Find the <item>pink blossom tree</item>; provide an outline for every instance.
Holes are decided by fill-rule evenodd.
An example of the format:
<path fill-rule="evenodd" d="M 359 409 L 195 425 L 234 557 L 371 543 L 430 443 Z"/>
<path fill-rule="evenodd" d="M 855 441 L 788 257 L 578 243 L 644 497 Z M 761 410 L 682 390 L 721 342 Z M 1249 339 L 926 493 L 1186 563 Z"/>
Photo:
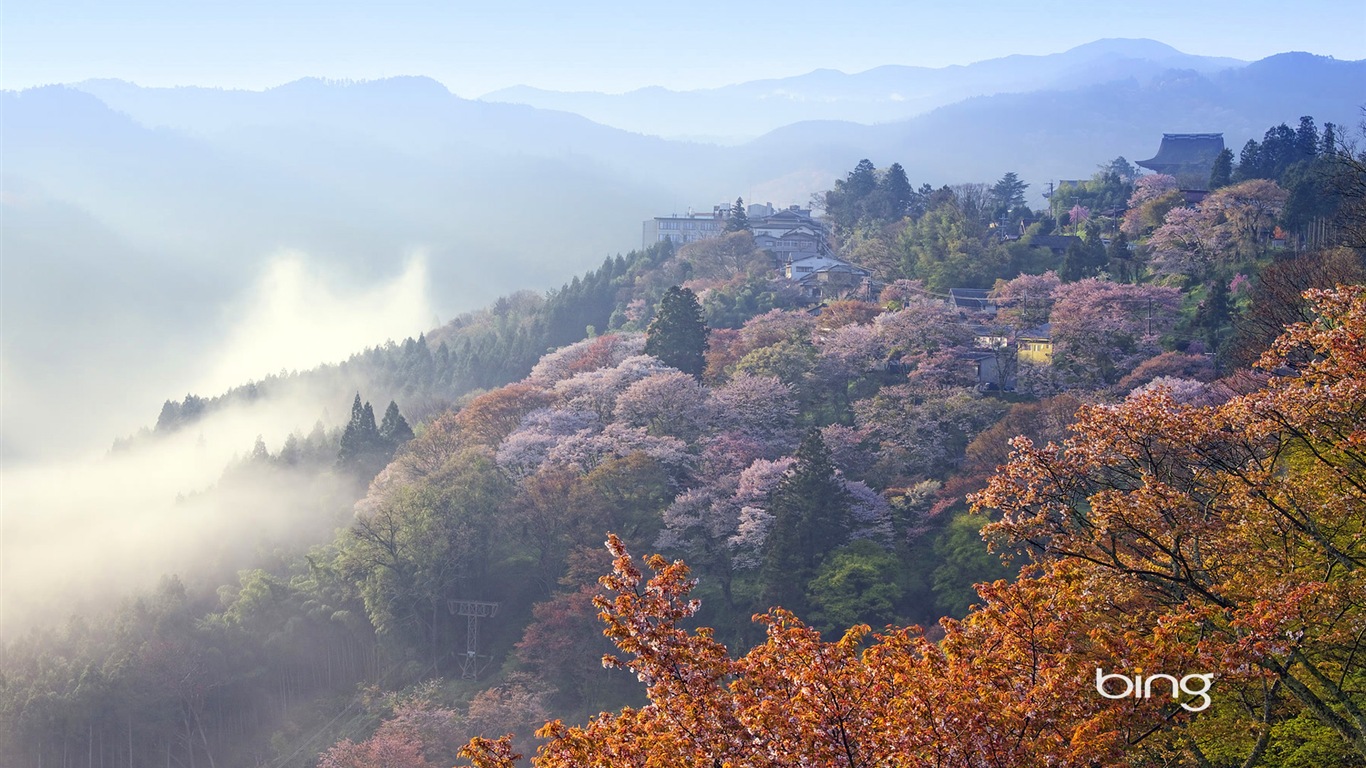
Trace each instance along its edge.
<path fill-rule="evenodd" d="M 768 444 L 780 453 L 790 449 L 795 440 L 794 430 L 797 410 L 792 388 L 775 377 L 739 374 L 725 385 L 711 390 L 709 400 L 710 422 L 714 430 L 734 433 Z"/>
<path fill-rule="evenodd" d="M 1029 329 L 1047 323 L 1051 309 L 1053 292 L 1061 285 L 1061 280 L 1055 271 L 1050 270 L 1039 275 L 1021 275 L 1008 281 L 998 281 L 991 294 L 998 307 L 997 319 L 1010 325 L 1017 330 Z"/>
<path fill-rule="evenodd" d="M 1072 384 L 1092 388 L 1113 383 L 1135 368 L 1142 361 L 1160 352 L 1159 337 L 1171 328 L 1177 318 L 1181 295 L 1177 289 L 1165 286 L 1119 284 L 1096 278 L 1089 278 L 1060 286 L 1055 293 L 1057 299 L 1052 312 L 1052 339 L 1054 347 L 1054 367 L 1062 371 Z"/>
<path fill-rule="evenodd" d="M 1185 200 L 1174 177 L 1164 174 L 1152 174 L 1140 177 L 1135 183 L 1134 191 L 1130 196 L 1121 229 L 1126 236 L 1132 238 L 1141 237 L 1160 226 L 1165 215 L 1172 209 L 1185 204 Z"/>
<path fill-rule="evenodd" d="M 632 384 L 653 375 L 674 370 L 653 357 L 645 355 L 634 355 L 625 358 L 612 367 L 599 368 L 579 373 L 554 385 L 554 392 L 563 399 L 567 407 L 582 410 L 589 410 L 597 413 L 604 423 L 611 421 L 618 396 Z"/>
<path fill-rule="evenodd" d="M 947 347 L 970 345 L 973 335 L 971 331 L 961 320 L 945 301 L 923 297 L 913 297 L 907 299 L 902 309 L 881 314 L 874 321 L 874 328 L 877 336 L 890 352 L 906 354 L 938 350 Z"/>
<path fill-rule="evenodd" d="M 615 421 L 627 426 L 644 427 L 651 435 L 670 435 L 687 440 L 697 437 L 705 424 L 708 412 L 706 390 L 691 376 L 679 371 L 670 370 L 650 375 L 631 384 L 617 397 L 614 411 Z"/>
<path fill-rule="evenodd" d="M 645 339 L 644 333 L 622 333 L 605 335 L 577 342 L 545 355 L 533 367 L 525 381 L 543 387 L 550 387 L 558 382 L 588 370 L 614 367 L 630 356 L 643 354 Z"/>

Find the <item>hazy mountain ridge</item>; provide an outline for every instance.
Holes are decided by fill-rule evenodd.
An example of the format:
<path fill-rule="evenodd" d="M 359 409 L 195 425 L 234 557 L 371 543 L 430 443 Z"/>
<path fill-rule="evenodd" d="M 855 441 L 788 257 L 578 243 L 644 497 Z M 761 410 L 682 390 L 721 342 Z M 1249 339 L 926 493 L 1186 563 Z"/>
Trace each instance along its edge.
<path fill-rule="evenodd" d="M 831 174 L 848 167 L 852 155 L 871 158 L 880 166 L 900 161 L 913 182 L 935 184 L 991 180 L 1012 169 L 1031 184 L 1030 196 L 1041 194 L 1049 180 L 1088 178 L 1097 165 L 1120 155 L 1134 161 L 1154 156 L 1165 132 L 1223 132 L 1226 145 L 1236 153 L 1248 139 L 1261 139 L 1267 125 L 1295 121 L 1299 115 L 1313 115 L 1320 124 L 1331 121 L 1350 134 L 1357 129 L 1366 81 L 1366 62 L 1346 62 L 1299 53 L 1275 56 L 1244 68 L 1204 75 L 1191 70 L 1170 70 L 1145 82 L 1134 78 L 1078 88 L 976 97 L 940 108 L 912 120 L 869 126 L 833 121 L 814 121 L 785 126 L 743 146 L 757 177 L 776 171 L 769 159 L 798 155 L 812 167 L 823 163 Z"/>
<path fill-rule="evenodd" d="M 824 68 L 793 77 L 755 80 L 712 89 L 677 91 L 654 87 L 617 94 L 549 91 L 526 86 L 503 89 L 481 97 L 484 101 L 518 103 L 579 113 L 602 123 L 641 132 L 667 136 L 710 135 L 729 140 L 754 136 L 797 121 L 830 119 L 875 123 L 904 120 L 972 96 L 1078 87 L 1130 77 L 1149 78 L 1173 67 L 1211 73 L 1247 64 L 1235 59 L 1190 55 L 1153 40 L 1106 39 L 1080 46 L 1061 53 L 1040 56 L 1014 55 L 970 64 L 938 68 L 887 65 L 852 74 Z"/>
<path fill-rule="evenodd" d="M 32 275 L 33 284 L 61 284 L 66 302 L 28 301 L 14 280 L 5 280 L 11 327 L 38 327 L 74 342 L 71 353 L 115 362 L 126 341 L 147 328 L 160 328 L 164 344 L 192 347 L 223 333 L 229 306 L 281 251 L 298 251 L 344 286 L 392 278 L 414 254 L 426 254 L 434 312 L 446 318 L 523 287 L 547 289 L 613 254 L 639 246 L 641 220 L 662 213 L 707 207 L 743 195 L 751 202 L 803 203 L 866 156 L 882 167 L 900 161 L 914 185 L 990 181 L 1013 169 L 1026 182 L 1035 205 L 1050 180 L 1086 177 L 1117 154 L 1136 161 L 1155 154 L 1163 131 L 1222 131 L 1234 152 L 1269 126 L 1307 114 L 1353 131 L 1366 85 L 1366 63 L 1286 53 L 1250 65 L 1204 74 L 1189 68 L 1084 87 L 969 98 L 911 120 L 875 125 L 830 120 L 794 123 L 736 148 L 679 142 L 613 129 L 569 113 L 460 99 L 429 78 L 401 78 L 360 84 L 305 80 L 262 92 L 142 88 L 110 80 L 0 94 L 5 131 L 6 275 Z M 150 285 L 166 274 L 179 275 L 163 293 L 181 298 L 110 305 L 106 281 L 63 278 L 79 263 L 133 285 Z M 122 392 L 147 398 L 139 413 L 184 392 L 197 362 L 178 356 L 157 392 L 133 383 Z M 38 340 L 7 343 L 11 383 L 44 390 L 24 367 L 43 352 Z M 54 240 L 45 234 L 55 227 L 83 236 Z M 1015 57 L 982 64 L 1010 70 Z M 355 339 L 352 350 L 384 339 Z M 70 241 L 70 254 L 50 244 Z"/>

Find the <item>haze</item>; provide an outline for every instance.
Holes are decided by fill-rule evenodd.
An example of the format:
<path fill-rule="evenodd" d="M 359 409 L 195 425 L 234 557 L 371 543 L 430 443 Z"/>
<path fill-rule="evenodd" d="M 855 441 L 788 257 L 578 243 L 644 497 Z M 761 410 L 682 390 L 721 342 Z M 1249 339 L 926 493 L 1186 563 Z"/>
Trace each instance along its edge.
<path fill-rule="evenodd" d="M 289 486 L 220 489 L 223 468 L 261 437 L 274 452 L 290 431 L 343 421 L 351 394 L 313 392 L 219 413 L 195 430 L 106 457 L 114 440 L 153 425 L 164 400 L 212 395 L 270 374 L 340 361 L 366 347 L 417 335 L 519 289 L 547 291 L 639 244 L 642 219 L 734 201 L 806 204 L 866 156 L 880 168 L 899 161 L 915 186 L 991 181 L 1012 170 L 1030 185 L 1031 203 L 1055 180 L 1084 178 L 1113 157 L 1149 158 L 1164 131 L 1223 131 L 1231 148 L 1299 115 L 1354 126 L 1366 84 L 1366 19 L 1343 4 L 1156 3 L 1052 15 L 1012 3 L 923 7 L 901 3 L 755 5 L 711 8 L 613 3 L 480 5 L 243 2 L 233 4 L 42 2 L 15 0 L 3 7 L 0 176 L 3 415 L 0 620 L 26 624 L 46 609 L 109 596 L 207 559 L 227 574 L 260 558 L 251 545 L 221 550 L 235 540 L 303 547 L 345 519 L 345 489 Z"/>
<path fill-rule="evenodd" d="M 376 4 L 355 0 L 215 3 L 180 3 L 162 0 L 102 3 L 79 0 L 10 0 L 4 9 L 5 89 L 114 76 L 148 86 L 189 85 L 259 89 L 310 76 L 363 80 L 417 74 L 434 77 L 462 96 L 473 97 L 518 84 L 557 90 L 617 92 L 650 86 L 690 90 L 830 68 L 852 73 L 892 63 L 942 68 L 1013 54 L 1048 54 L 1106 37 L 1155 38 L 1183 50 L 1250 61 L 1297 49 L 1352 60 L 1366 58 L 1366 12 L 1359 3 L 1315 0 L 1288 5 L 1274 0 L 1108 4 L 1075 12 L 1054 11 L 1003 0 L 965 4 L 858 1 L 834 5 L 807 0 L 707 7 L 600 0 L 565 5 L 521 0 L 496 4 L 419 2 Z"/>

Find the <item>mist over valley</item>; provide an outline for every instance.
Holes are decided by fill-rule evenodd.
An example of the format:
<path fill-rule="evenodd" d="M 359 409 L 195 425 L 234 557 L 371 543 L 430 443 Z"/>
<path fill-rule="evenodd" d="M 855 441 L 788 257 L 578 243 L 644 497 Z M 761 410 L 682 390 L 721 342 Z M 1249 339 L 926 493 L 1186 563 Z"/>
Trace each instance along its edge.
<path fill-rule="evenodd" d="M 654 87 L 611 93 L 516 86 L 465 99 L 422 71 L 370 80 L 299 79 L 266 88 L 146 87 L 112 76 L 0 91 L 0 381 L 0 722 L 0 760 L 22 765 L 114 764 L 372 766 L 396 743 L 416 766 L 451 764 L 469 736 L 514 733 L 506 748 L 534 751 L 539 724 L 647 702 L 634 675 L 602 670 L 597 577 L 614 566 L 600 543 L 688 559 L 698 585 L 677 579 L 651 593 L 704 598 L 695 620 L 736 651 L 767 646 L 748 616 L 781 603 L 799 612 L 817 644 L 856 624 L 929 626 L 926 643 L 970 636 L 998 598 L 973 584 L 1012 583 L 1028 556 L 988 554 L 980 531 L 1008 496 L 994 476 L 1014 435 L 1060 444 L 1076 425 L 1107 436 L 1103 414 L 1188 413 L 1193 434 L 1278 386 L 1253 365 L 1293 320 L 1361 311 L 1346 292 L 1311 311 L 1302 290 L 1366 282 L 1359 178 L 1366 63 L 1292 51 L 1252 61 L 1182 52 L 1154 40 L 1109 38 L 1048 55 L 1009 55 L 948 68 L 888 65 L 849 74 L 831 69 L 689 90 Z M 1158 154 L 1166 134 L 1215 134 L 1231 152 L 1225 178 L 1201 165 L 1193 187 L 1131 164 Z M 1272 694 L 1301 741 L 1360 762 L 1350 731 L 1286 693 Z M 1329 513 L 1354 493 L 1328 479 L 1296 488 Z M 1221 711 L 1243 755 L 1265 722 Z M 656 218 L 710 226 L 708 238 L 671 240 Z M 1338 664 L 1337 645 L 1310 661 L 1361 683 L 1360 663 Z M 1140 642 L 1133 658 L 1204 660 Z M 501 605 L 474 645 L 473 604 Z M 1268 604 L 1252 586 L 1220 584 L 1251 605 Z M 1335 574 L 1314 595 L 1349 595 Z M 1107 741 L 1087 758 L 1102 762 L 1121 748 Z M 1344 682 L 1331 708 L 1361 698 Z M 763 662 L 727 673 L 758 678 Z"/>

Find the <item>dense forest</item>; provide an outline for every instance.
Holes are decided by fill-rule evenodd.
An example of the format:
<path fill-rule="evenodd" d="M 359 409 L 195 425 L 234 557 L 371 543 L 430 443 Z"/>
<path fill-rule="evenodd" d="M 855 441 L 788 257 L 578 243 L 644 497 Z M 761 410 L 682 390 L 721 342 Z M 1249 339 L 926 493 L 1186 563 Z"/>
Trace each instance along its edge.
<path fill-rule="evenodd" d="M 834 254 L 873 272 L 861 291 L 814 301 L 783 277 L 744 225 L 711 240 L 620 255 L 546 296 L 520 292 L 415 339 L 367 350 L 340 364 L 268 378 L 219 395 L 166 402 L 154 426 L 115 445 L 131 452 L 233 404 L 303 392 L 351 415 L 271 447 L 260 441 L 225 473 L 215 493 L 264 479 L 350 478 L 358 492 L 331 541 L 275 547 L 214 591 L 169 574 L 155 590 L 7 643 L 0 668 L 0 761 L 6 765 L 375 766 L 506 765 L 539 749 L 538 765 L 1017 765 L 1366 766 L 1366 558 L 1362 535 L 1366 517 L 1366 156 L 1307 116 L 1219 158 L 1205 183 L 1146 173 L 1119 157 L 1031 210 L 1019 176 L 933 189 L 864 160 L 819 197 Z M 1112 702 L 1096 691 L 1099 668 L 1129 675 L 1211 673 L 1210 707 L 1191 709 L 1192 690 Z M 990 306 L 955 303 L 950 289 L 989 289 Z"/>

